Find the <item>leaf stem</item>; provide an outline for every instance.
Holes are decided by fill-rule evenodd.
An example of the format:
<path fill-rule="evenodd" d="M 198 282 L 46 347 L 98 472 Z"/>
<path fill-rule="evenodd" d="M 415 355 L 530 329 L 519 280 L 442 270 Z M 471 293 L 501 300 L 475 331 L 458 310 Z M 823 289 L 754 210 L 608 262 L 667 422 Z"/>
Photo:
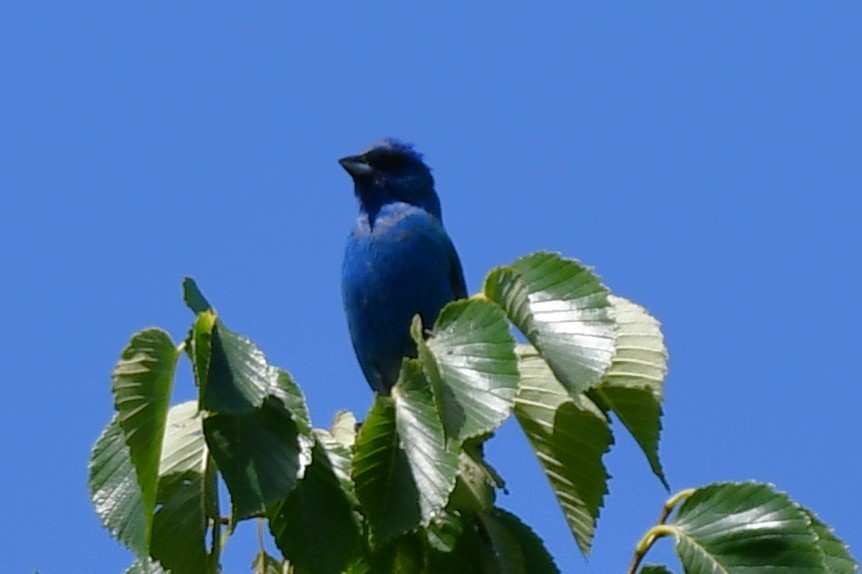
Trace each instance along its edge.
<path fill-rule="evenodd" d="M 664 504 L 657 524 L 651 528 L 637 544 L 633 558 L 628 570 L 626 574 L 634 574 L 642 561 L 646 553 L 659 537 L 674 535 L 676 531 L 673 527 L 665 525 L 669 516 L 680 502 L 688 498 L 695 492 L 695 488 L 688 488 L 681 491 L 667 499 Z"/>
<path fill-rule="evenodd" d="M 695 492 L 695 488 L 689 488 L 681 491 L 671 497 L 665 502 L 662 513 L 659 519 L 659 524 L 665 524 L 668 517 L 678 504 L 691 496 Z"/>
<path fill-rule="evenodd" d="M 656 541 L 658 539 L 665 536 L 672 536 L 677 532 L 673 527 L 663 524 L 657 524 L 648 531 L 637 544 L 633 559 L 626 574 L 634 574 L 642 561 L 646 553 Z"/>

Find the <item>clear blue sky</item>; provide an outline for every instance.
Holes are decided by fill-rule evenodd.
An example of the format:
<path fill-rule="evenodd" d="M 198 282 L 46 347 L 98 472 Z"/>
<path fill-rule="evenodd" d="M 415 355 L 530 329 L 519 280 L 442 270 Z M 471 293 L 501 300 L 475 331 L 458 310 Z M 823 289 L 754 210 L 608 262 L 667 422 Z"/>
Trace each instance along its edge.
<path fill-rule="evenodd" d="M 350 181 L 335 160 L 390 134 L 415 142 L 434 168 L 448 228 L 460 252 L 471 291 L 477 291 L 487 270 L 537 249 L 557 250 L 595 267 L 612 289 L 650 308 L 663 322 L 671 354 L 662 455 L 673 489 L 719 480 L 753 478 L 772 482 L 818 512 L 862 556 L 859 411 L 862 406 L 860 285 L 862 157 L 862 4 L 851 2 L 535 3 L 516 8 L 496 1 L 443 9 L 398 2 L 337 2 L 306 9 L 293 2 L 6 2 L 0 9 L 0 336 L 4 397 L 0 404 L 0 491 L 2 498 L 0 573 L 121 572 L 132 559 L 100 526 L 84 486 L 89 449 L 112 414 L 109 373 L 131 332 L 156 324 L 182 339 L 192 317 L 180 302 L 180 278 L 192 274 L 232 328 L 253 337 L 273 362 L 290 370 L 303 385 L 315 424 L 326 427 L 338 409 L 364 413 L 372 400 L 351 350 L 338 291 L 342 249 L 356 210 Z M 638 537 L 655 519 L 666 495 L 622 429 L 608 462 L 613 478 L 590 562 L 580 558 L 542 476 L 514 426 L 505 426 L 489 453 L 512 491 L 499 504 L 520 514 L 544 537 L 564 572 L 622 573 Z M 227 573 L 248 571 L 255 527 L 249 522 L 227 547 Z M 192 395 L 186 369 L 177 388 L 178 400 Z"/>

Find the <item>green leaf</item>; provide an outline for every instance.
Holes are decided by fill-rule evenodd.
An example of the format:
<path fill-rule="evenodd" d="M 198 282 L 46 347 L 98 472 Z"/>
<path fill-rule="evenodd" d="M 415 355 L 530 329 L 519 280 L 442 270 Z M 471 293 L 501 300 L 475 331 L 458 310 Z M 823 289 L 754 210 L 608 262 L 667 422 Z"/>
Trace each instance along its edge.
<path fill-rule="evenodd" d="M 459 454 L 459 465 L 458 476 L 454 490 L 450 498 L 450 505 L 452 509 L 476 512 L 490 511 L 493 507 L 496 495 L 495 487 L 496 483 L 495 477 L 490 474 L 481 452 L 464 448 Z"/>
<path fill-rule="evenodd" d="M 214 469 L 210 467 L 208 454 L 196 401 L 189 401 L 172 407 L 168 413 L 167 428 L 160 464 L 160 478 L 151 544 L 151 556 L 161 562 L 162 566 L 173 574 L 198 574 L 209 571 L 205 539 L 211 520 L 217 518 L 218 514 Z"/>
<path fill-rule="evenodd" d="M 156 562 L 149 558 L 144 558 L 138 560 L 127 569 L 124 574 L 167 574 L 158 562 Z"/>
<path fill-rule="evenodd" d="M 269 389 L 269 393 L 279 399 L 290 413 L 301 435 L 311 438 L 312 434 L 312 425 L 310 416 L 305 397 L 299 386 L 288 372 L 275 367 L 276 374 L 275 381 L 275 386 Z"/>
<path fill-rule="evenodd" d="M 601 458 L 609 449 L 613 442 L 608 420 L 601 411 L 583 395 L 573 399 L 541 357 L 529 345 L 518 345 L 522 381 L 515 405 L 515 414 L 543 468 L 581 551 L 585 554 L 589 552 L 603 498 L 607 491 L 608 474 Z"/>
<path fill-rule="evenodd" d="M 357 430 L 357 423 L 355 415 L 349 411 L 339 411 L 334 418 L 330 430 L 332 437 L 347 448 L 352 449 L 355 443 Z"/>
<path fill-rule="evenodd" d="M 424 542 L 419 534 L 415 532 L 398 537 L 387 544 L 382 549 L 378 549 L 370 558 L 370 571 L 376 574 L 432 574 L 425 567 L 425 554 Z"/>
<path fill-rule="evenodd" d="M 431 547 L 438 552 L 447 553 L 452 553 L 455 549 L 457 544 L 464 529 L 464 524 L 459 514 L 445 511 L 433 519 L 431 523 L 426 529 L 426 536 Z"/>
<path fill-rule="evenodd" d="M 295 486 L 300 466 L 300 449 L 297 426 L 292 417 L 281 401 L 273 397 L 267 397 L 260 409 L 241 415 L 216 414 L 205 417 L 203 426 L 208 446 L 216 463 L 224 478 L 230 493 L 234 519 L 232 524 L 264 511 L 266 505 L 274 503 L 286 497 Z"/>
<path fill-rule="evenodd" d="M 556 375 L 573 396 L 597 385 L 602 375 L 610 364 L 614 351 L 614 333 L 615 325 L 608 300 L 608 291 L 591 271 L 577 262 L 553 253 L 538 252 L 519 259 L 509 266 L 496 268 L 486 277 L 483 289 L 485 296 L 502 306 L 509 318 L 541 354 Z"/>
<path fill-rule="evenodd" d="M 535 532 L 514 515 L 502 509 L 496 508 L 492 515 L 494 520 L 506 529 L 519 546 L 523 556 L 526 572 L 530 574 L 559 574 L 559 570 L 543 542 Z"/>
<path fill-rule="evenodd" d="M 205 311 L 197 315 L 196 319 L 186 340 L 186 352 L 192 364 L 196 383 L 199 389 L 203 389 L 206 385 L 209 372 L 212 353 L 212 334 L 217 322 L 217 317 L 213 311 Z"/>
<path fill-rule="evenodd" d="M 345 569 L 344 574 L 371 574 L 371 567 L 364 558 L 358 558 L 349 564 L 347 568 Z"/>
<path fill-rule="evenodd" d="M 777 492 L 769 485 L 747 482 L 743 483 L 719 483 L 697 489 L 684 502 L 668 526 L 677 539 L 676 551 L 687 573 L 694 574 L 720 572 L 730 574 L 751 574 L 757 572 L 768 572 L 772 574 L 806 574 L 823 571 L 817 537 L 811 527 L 810 519 L 787 495 Z"/>
<path fill-rule="evenodd" d="M 482 558 L 485 542 L 480 536 L 477 530 L 477 519 L 475 513 L 467 512 L 459 515 L 453 515 L 455 526 L 449 536 L 456 536 L 455 540 L 447 541 L 444 547 L 440 548 L 429 538 L 430 543 L 426 554 L 426 568 L 421 572 L 429 574 L 443 573 L 452 574 L 493 574 L 485 569 Z"/>
<path fill-rule="evenodd" d="M 481 300 L 461 300 L 447 304 L 437 318 L 432 337 L 425 341 L 414 324 L 413 335 L 419 350 L 419 355 L 432 386 L 438 409 L 448 436 L 458 441 L 492 432 L 509 416 L 518 383 L 517 358 L 514 353 L 514 341 L 505 318 L 498 308 L 490 302 Z"/>
<path fill-rule="evenodd" d="M 458 455 L 452 444 L 447 444 L 442 422 L 437 414 L 433 396 L 419 360 L 405 359 L 398 383 L 391 389 L 395 407 L 396 430 L 400 440 L 400 447 L 405 452 L 418 492 L 423 525 L 427 525 L 446 506 L 458 472 Z"/>
<path fill-rule="evenodd" d="M 352 473 L 357 495 L 372 532 L 375 545 L 383 545 L 393 537 L 418 527 L 422 520 L 418 490 L 412 474 L 408 457 L 401 447 L 396 427 L 395 405 L 391 398 L 378 395 L 360 430 L 356 441 Z"/>
<path fill-rule="evenodd" d="M 183 290 L 183 297 L 186 304 L 195 314 L 198 314 L 214 310 L 198 288 L 192 277 L 185 277 L 182 284 Z"/>
<path fill-rule="evenodd" d="M 807 515 L 812 524 L 812 528 L 818 539 L 818 546 L 821 551 L 821 560 L 826 574 L 853 574 L 859 571 L 859 565 L 849 553 L 848 546 L 836 536 L 833 530 L 825 524 L 810 510 L 804 507 L 799 507 Z"/>
<path fill-rule="evenodd" d="M 599 386 L 590 392 L 590 396 L 604 407 L 613 411 L 633 436 L 647 457 L 652 470 L 667 488 L 668 485 L 659 460 L 658 445 L 660 436 L 664 380 L 667 372 L 667 353 L 659 322 L 642 307 L 620 297 L 609 296 L 617 323 L 616 338 L 616 352 L 610 367 L 603 377 Z"/>
<path fill-rule="evenodd" d="M 481 548 L 480 553 L 483 572 L 498 574 L 529 574 L 533 571 L 528 570 L 522 548 L 513 534 L 507 527 L 496 520 L 493 514 L 482 513 L 478 515 L 477 525 L 480 531 Z"/>
<path fill-rule="evenodd" d="M 146 557 L 148 553 L 148 524 L 140 489 L 123 432 L 115 416 L 105 429 L 93 447 L 89 464 L 89 486 L 91 498 L 101 522 L 109 531 L 111 535 L 133 551 L 139 557 Z"/>
<path fill-rule="evenodd" d="M 368 563 L 364 558 L 358 558 L 350 563 L 344 571 L 344 574 L 371 574 L 371 567 Z"/>
<path fill-rule="evenodd" d="M 319 442 L 314 446 L 311 466 L 307 468 L 304 476 L 286 499 L 268 512 L 270 528 L 277 545 L 298 572 L 306 572 L 318 574 L 340 574 L 355 555 L 359 546 L 360 536 L 359 526 L 354 515 L 352 496 L 344 491 L 325 448 Z"/>
<path fill-rule="evenodd" d="M 145 518 L 145 540 L 149 538 L 158 485 L 159 462 L 176 362 L 179 354 L 168 334 L 160 329 L 152 328 L 136 333 L 122 353 L 112 375 L 113 381 L 112 388 L 118 424 L 122 428 L 141 491 L 142 511 Z"/>
<path fill-rule="evenodd" d="M 282 574 L 284 571 L 282 561 L 261 550 L 258 553 L 252 563 L 252 570 L 253 574 Z"/>
<path fill-rule="evenodd" d="M 279 370 L 269 365 L 263 353 L 248 339 L 228 329 L 221 321 L 217 321 L 211 332 L 211 355 L 205 384 L 201 387 L 201 407 L 212 412 L 226 414 L 241 414 L 250 412 L 260 407 L 264 399 L 273 388 L 278 388 Z"/>
<path fill-rule="evenodd" d="M 647 565 L 644 565 L 642 569 L 640 570 L 640 574 L 672 574 L 671 570 L 670 570 L 664 565 L 660 565 L 651 564 Z"/>
<path fill-rule="evenodd" d="M 323 429 L 314 429 L 315 444 L 324 449 L 334 472 L 339 481 L 344 492 L 348 497 L 352 505 L 358 506 L 358 501 L 356 498 L 354 486 L 351 476 L 352 461 L 353 455 L 352 448 L 345 445 L 335 438 L 333 434 Z"/>

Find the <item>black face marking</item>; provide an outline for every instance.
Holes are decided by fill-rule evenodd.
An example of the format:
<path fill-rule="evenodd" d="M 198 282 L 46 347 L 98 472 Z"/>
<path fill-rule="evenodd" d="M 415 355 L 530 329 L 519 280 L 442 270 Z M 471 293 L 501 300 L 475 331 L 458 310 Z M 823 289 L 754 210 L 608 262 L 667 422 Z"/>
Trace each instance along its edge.
<path fill-rule="evenodd" d="M 409 156 L 399 150 L 385 149 L 376 149 L 369 152 L 364 156 L 369 165 L 378 170 L 386 172 L 397 171 L 407 166 L 410 162 Z"/>

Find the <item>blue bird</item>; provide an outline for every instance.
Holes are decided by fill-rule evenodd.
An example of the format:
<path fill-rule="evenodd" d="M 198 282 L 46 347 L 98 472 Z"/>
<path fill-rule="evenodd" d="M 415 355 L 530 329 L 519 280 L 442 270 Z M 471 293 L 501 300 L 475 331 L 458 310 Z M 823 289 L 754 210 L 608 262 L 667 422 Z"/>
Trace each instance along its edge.
<path fill-rule="evenodd" d="M 342 295 L 352 342 L 362 370 L 372 389 L 381 394 L 387 394 L 398 379 L 403 356 L 416 357 L 417 351 L 409 332 L 412 317 L 419 313 L 426 328 L 430 327 L 442 308 L 449 302 L 467 296 L 462 267 L 456 251 L 442 224 L 441 208 L 430 169 L 411 145 L 392 139 L 385 139 L 358 155 L 341 158 L 339 162 L 352 178 L 359 205 L 359 215 L 347 242 L 342 271 Z"/>

